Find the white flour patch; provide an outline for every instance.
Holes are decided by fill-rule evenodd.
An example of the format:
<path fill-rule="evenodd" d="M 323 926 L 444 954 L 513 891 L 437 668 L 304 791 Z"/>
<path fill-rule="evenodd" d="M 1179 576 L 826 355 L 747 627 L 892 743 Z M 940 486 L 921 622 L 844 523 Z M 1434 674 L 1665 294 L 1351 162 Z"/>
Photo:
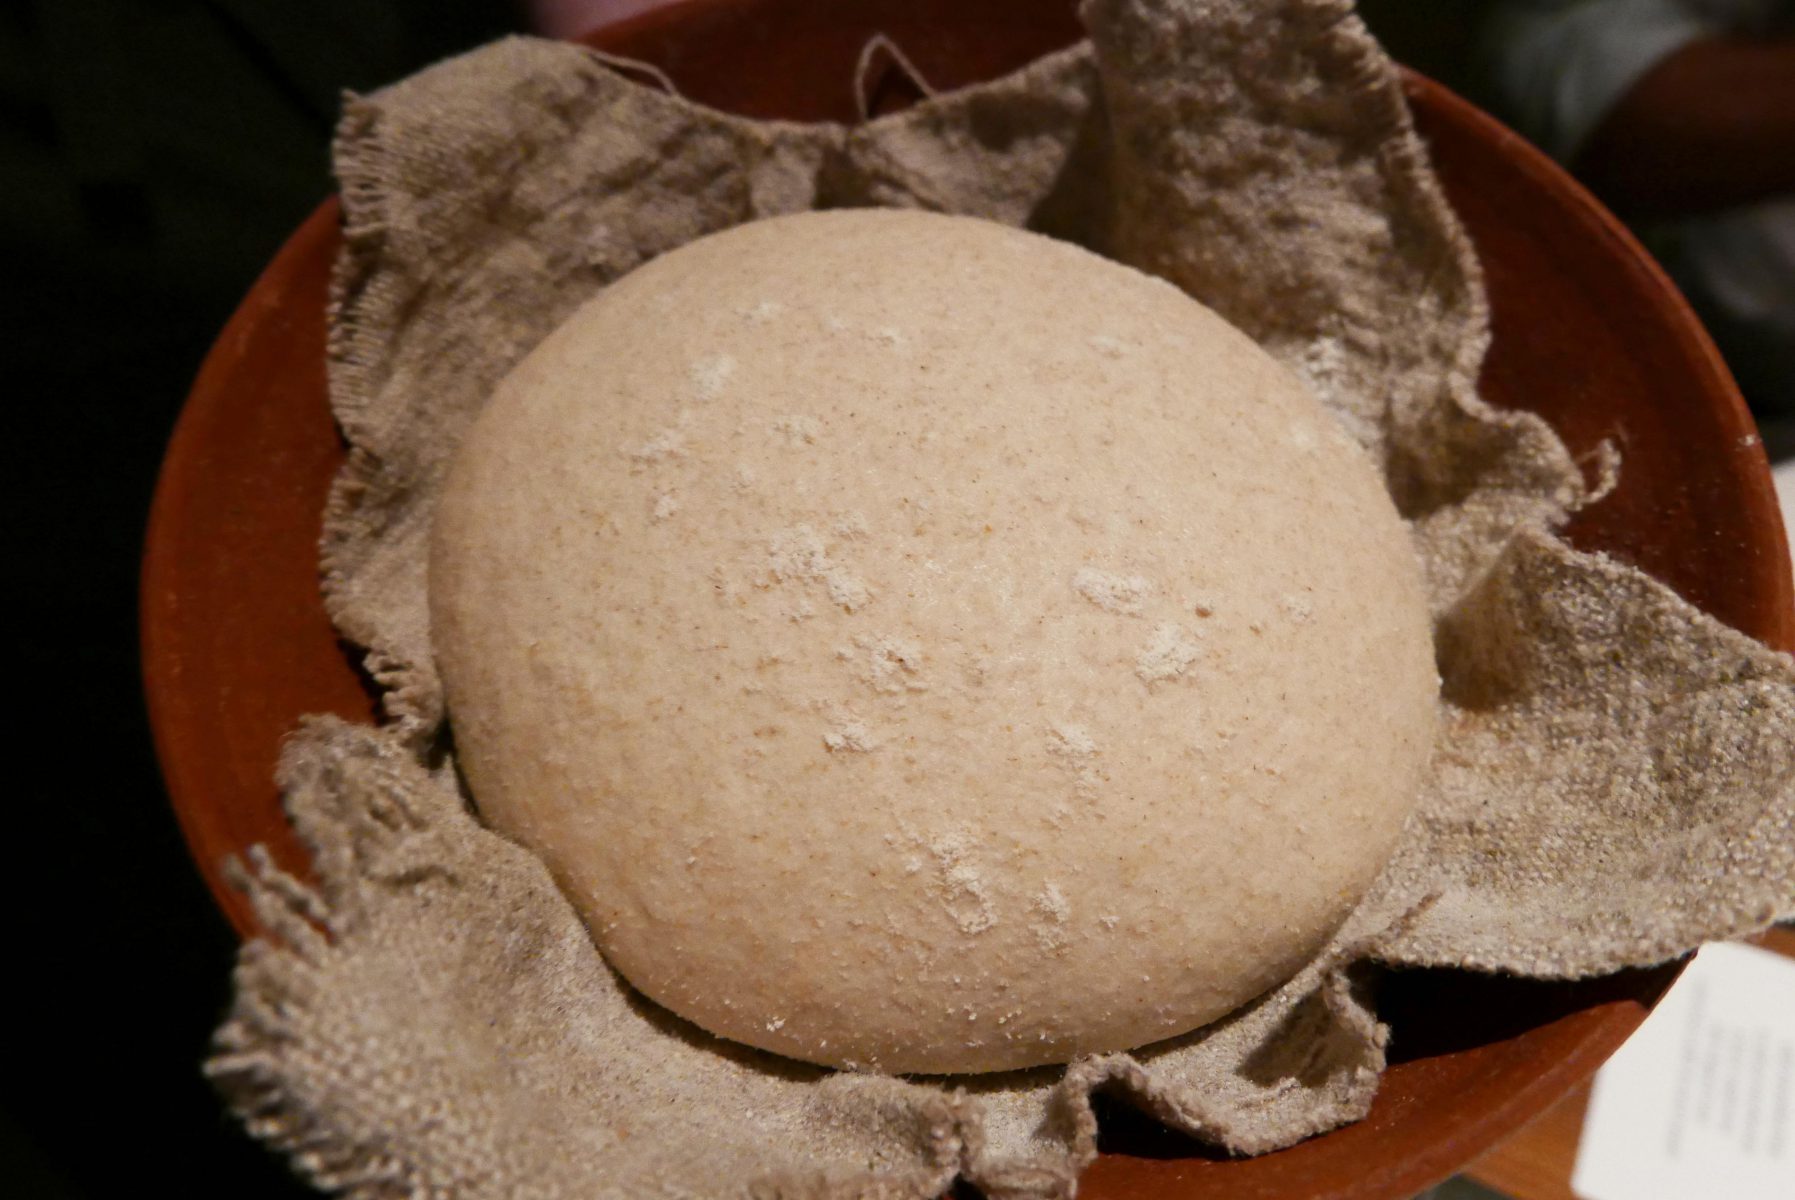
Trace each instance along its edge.
<path fill-rule="evenodd" d="M 878 748 L 878 741 L 862 721 L 851 717 L 839 722 L 823 735 L 824 747 L 831 752 L 868 753 Z"/>
<path fill-rule="evenodd" d="M 794 448 L 815 443 L 821 430 L 820 424 L 814 417 L 800 414 L 777 417 L 771 424 L 772 432 L 786 445 Z"/>
<path fill-rule="evenodd" d="M 1062 949 L 1067 941 L 1067 927 L 1070 917 L 1070 905 L 1056 884 L 1049 882 L 1031 901 L 1031 910 L 1040 918 L 1034 926 L 1035 937 L 1044 950 L 1051 952 Z"/>
<path fill-rule="evenodd" d="M 654 434 L 648 441 L 623 451 L 625 457 L 642 464 L 656 464 L 682 455 L 686 449 L 683 434 L 677 427 L 666 427 Z"/>
<path fill-rule="evenodd" d="M 1200 655 L 1201 646 L 1197 637 L 1180 626 L 1168 622 L 1159 625 L 1136 659 L 1136 673 L 1148 686 L 1177 679 L 1183 676 Z"/>
<path fill-rule="evenodd" d="M 920 677 L 923 662 L 922 646 L 916 640 L 889 635 L 855 638 L 854 645 L 865 653 L 866 669 L 861 678 L 876 691 L 887 694 L 926 690 L 929 684 Z"/>
<path fill-rule="evenodd" d="M 1120 615 L 1139 615 L 1146 600 L 1153 590 L 1152 582 L 1140 576 L 1125 576 L 1090 567 L 1082 567 L 1072 577 L 1072 587 L 1082 597 L 1104 611 Z"/>
<path fill-rule="evenodd" d="M 1102 776 L 1098 764 L 1098 749 L 1094 740 L 1083 726 L 1068 722 L 1056 722 L 1047 727 L 1046 750 L 1051 759 L 1073 776 L 1074 792 L 1079 799 L 1088 801 L 1096 798 Z"/>
<path fill-rule="evenodd" d="M 726 354 L 721 354 L 694 361 L 687 370 L 695 397 L 702 402 L 714 401 L 721 396 L 737 369 L 736 359 Z"/>
<path fill-rule="evenodd" d="M 932 861 L 935 876 L 933 889 L 938 900 L 961 931 L 967 934 L 978 934 L 990 929 L 997 921 L 975 854 L 977 843 L 969 827 L 961 826 L 927 837 L 910 834 L 911 841 Z"/>
<path fill-rule="evenodd" d="M 872 597 L 871 589 L 857 576 L 832 559 L 822 539 L 811 526 L 804 524 L 777 533 L 769 543 L 768 565 L 774 582 L 811 581 L 823 583 L 832 604 L 852 613 L 865 606 Z"/>

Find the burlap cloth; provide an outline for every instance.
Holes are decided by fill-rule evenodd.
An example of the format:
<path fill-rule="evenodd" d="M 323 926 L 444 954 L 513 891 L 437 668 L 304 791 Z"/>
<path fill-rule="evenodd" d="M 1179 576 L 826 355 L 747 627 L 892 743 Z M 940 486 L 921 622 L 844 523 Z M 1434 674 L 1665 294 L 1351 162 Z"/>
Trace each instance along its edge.
<path fill-rule="evenodd" d="M 300 886 L 256 855 L 243 875 L 269 933 L 243 948 L 236 1001 L 208 1069 L 249 1125 L 320 1185 L 356 1196 L 931 1196 L 961 1173 L 995 1196 L 1065 1196 L 1095 1152 L 1091 1091 L 1101 1086 L 1195 1137 L 1250 1155 L 1359 1118 L 1376 1090 L 1387 1035 L 1370 1006 L 1366 961 L 1581 977 L 1654 962 L 1795 913 L 1795 835 L 1791 831 L 1795 676 L 1789 660 L 1716 623 L 1630 567 L 1568 549 L 1550 531 L 1592 496 L 1555 434 L 1533 416 L 1491 411 L 1473 391 L 1489 332 L 1478 267 L 1413 134 L 1392 67 L 1343 0 L 1094 0 L 1085 12 L 1092 39 L 1010 76 L 853 129 L 737 120 L 621 78 L 580 48 L 534 40 L 506 40 L 349 103 L 336 152 L 347 224 L 332 321 L 331 396 L 352 453 L 328 511 L 324 559 L 329 609 L 385 689 L 389 724 L 377 729 L 318 719 L 291 739 L 280 772 L 292 820 L 316 855 L 317 885 Z M 713 230 L 795 209 L 909 204 L 1031 226 L 1165 276 L 1220 311 L 1307 378 L 1380 463 L 1428 566 L 1444 686 L 1441 737 L 1424 803 L 1396 860 L 1336 942 L 1295 980 L 1220 1023 L 1167 1043 L 1023 1074 L 914 1081 L 817 1069 L 717 1041 L 637 997 L 611 973 L 539 861 L 480 826 L 456 784 L 425 620 L 425 535 L 444 462 L 496 381 L 576 305 L 638 262 Z"/>

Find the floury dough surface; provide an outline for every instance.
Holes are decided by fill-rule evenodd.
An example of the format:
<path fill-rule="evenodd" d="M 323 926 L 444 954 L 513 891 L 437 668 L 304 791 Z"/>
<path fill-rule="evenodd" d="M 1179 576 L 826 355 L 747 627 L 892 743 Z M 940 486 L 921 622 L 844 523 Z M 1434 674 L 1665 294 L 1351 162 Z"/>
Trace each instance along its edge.
<path fill-rule="evenodd" d="M 1297 971 L 1345 918 L 1394 847 L 1433 745 L 1436 680 L 1426 601 L 1409 539 L 1370 461 L 1291 375 L 1243 335 L 1170 286 L 1071 246 L 985 222 L 899 211 L 849 211 L 764 220 L 696 241 L 639 268 L 582 308 L 508 376 L 458 453 L 435 518 L 430 579 L 433 634 L 461 764 L 484 817 L 545 858 L 617 970 L 648 996 L 714 1033 L 804 1060 L 893 1071 L 991 1071 L 1143 1045 L 1206 1023 Z"/>

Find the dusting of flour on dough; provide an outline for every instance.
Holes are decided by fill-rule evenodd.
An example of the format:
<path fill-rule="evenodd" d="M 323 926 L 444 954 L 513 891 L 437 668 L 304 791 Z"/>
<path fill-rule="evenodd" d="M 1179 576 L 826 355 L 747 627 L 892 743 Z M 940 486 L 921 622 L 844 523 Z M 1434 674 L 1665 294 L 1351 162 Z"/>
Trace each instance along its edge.
<path fill-rule="evenodd" d="M 838 569 L 829 574 L 825 580 L 831 602 L 849 613 L 865 606 L 871 597 L 870 589 L 856 576 Z"/>
<path fill-rule="evenodd" d="M 974 859 L 976 840 L 968 826 L 959 826 L 928 837 L 910 834 L 911 839 L 932 859 L 935 869 L 935 891 L 940 902 L 963 933 L 974 934 L 985 932 L 995 924 L 995 916 L 985 886 Z"/>
<path fill-rule="evenodd" d="M 1089 800 L 1096 798 L 1100 776 L 1096 760 L 1098 751 L 1094 740 L 1083 726 L 1068 722 L 1055 722 L 1047 728 L 1046 749 L 1050 757 L 1072 774 L 1074 781 L 1074 792 L 1080 799 Z"/>
<path fill-rule="evenodd" d="M 1072 577 L 1072 586 L 1082 597 L 1104 611 L 1120 615 L 1139 615 L 1146 599 L 1153 591 L 1151 581 L 1139 576 L 1125 576 L 1090 567 L 1082 567 Z"/>
<path fill-rule="evenodd" d="M 627 448 L 623 452 L 626 457 L 639 463 L 652 464 L 680 456 L 685 450 L 684 438 L 681 430 L 675 427 L 667 427 L 658 431 L 647 441 L 633 448 Z"/>
<path fill-rule="evenodd" d="M 680 509 L 680 504 L 676 497 L 667 492 L 655 493 L 650 512 L 650 518 L 652 522 L 658 523 L 666 520 L 677 514 Z"/>
<path fill-rule="evenodd" d="M 928 684 L 920 676 L 924 653 L 917 640 L 888 635 L 855 637 L 854 645 L 866 654 L 866 669 L 861 678 L 877 692 L 888 694 L 927 690 Z"/>
<path fill-rule="evenodd" d="M 728 354 L 720 354 L 694 361 L 687 370 L 696 399 L 707 402 L 713 401 L 720 397 L 736 369 L 736 360 Z"/>
<path fill-rule="evenodd" d="M 820 432 L 820 424 L 815 418 L 805 415 L 788 415 L 775 418 L 771 424 L 771 429 L 787 446 L 796 447 L 815 443 Z"/>
<path fill-rule="evenodd" d="M 1063 894 L 1055 883 L 1049 881 L 1032 900 L 1031 908 L 1042 920 L 1034 925 L 1033 931 L 1043 950 L 1050 952 L 1061 950 L 1067 943 L 1066 927 L 1070 917 L 1070 906 Z"/>
<path fill-rule="evenodd" d="M 859 719 L 849 717 L 839 722 L 822 736 L 826 750 L 833 752 L 868 753 L 876 749 L 879 743 L 865 724 Z"/>
<path fill-rule="evenodd" d="M 1067 722 L 1055 724 L 1049 727 L 1048 749 L 1051 754 L 1073 759 L 1086 758 L 1096 753 L 1095 742 L 1083 726 Z"/>
<path fill-rule="evenodd" d="M 1196 636 L 1174 623 L 1167 622 L 1159 625 L 1137 658 L 1136 673 L 1148 686 L 1182 677 L 1201 653 L 1201 647 Z"/>
<path fill-rule="evenodd" d="M 832 603 L 848 612 L 853 612 L 870 602 L 872 592 L 861 579 L 832 560 L 820 535 L 809 524 L 801 524 L 775 534 L 770 543 L 768 564 L 774 582 L 816 581 L 824 584 Z"/>

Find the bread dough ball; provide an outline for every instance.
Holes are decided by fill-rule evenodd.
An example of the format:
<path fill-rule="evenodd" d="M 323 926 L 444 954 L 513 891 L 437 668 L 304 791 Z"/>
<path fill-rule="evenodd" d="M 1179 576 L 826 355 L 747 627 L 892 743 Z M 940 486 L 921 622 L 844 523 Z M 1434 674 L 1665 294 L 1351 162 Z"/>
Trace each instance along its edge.
<path fill-rule="evenodd" d="M 1394 848 L 1432 747 L 1437 680 L 1420 571 L 1406 531 L 1368 458 L 1299 382 L 1248 338 L 1174 287 L 1065 243 L 969 218 L 873 210 L 803 214 L 744 225 L 655 258 L 580 308 L 506 378 L 458 451 L 434 521 L 430 587 L 433 635 L 461 765 L 482 815 L 545 859 L 615 969 L 651 999 L 713 1033 L 806 1061 L 900 1072 L 979 1072 L 1049 1063 L 1153 1042 L 1210 1022 L 1299 970 L 1347 915 Z"/>

